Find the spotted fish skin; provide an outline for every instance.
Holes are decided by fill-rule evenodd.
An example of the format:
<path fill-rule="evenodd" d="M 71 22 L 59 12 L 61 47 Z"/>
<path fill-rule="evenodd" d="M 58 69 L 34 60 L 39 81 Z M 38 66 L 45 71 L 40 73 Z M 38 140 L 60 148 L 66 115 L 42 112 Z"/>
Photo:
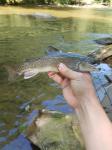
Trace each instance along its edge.
<path fill-rule="evenodd" d="M 48 55 L 43 57 L 31 59 L 26 61 L 23 63 L 19 65 L 11 67 L 6 65 L 4 65 L 9 74 L 9 76 L 8 80 L 10 81 L 14 80 L 19 76 L 23 75 L 25 80 L 35 76 L 39 73 L 44 72 L 54 71 L 55 72 L 59 72 L 58 67 L 58 66 L 60 63 L 64 63 L 66 66 L 75 71 L 82 72 L 89 72 L 98 71 L 98 70 L 93 64 L 96 62 L 91 57 L 83 56 L 79 54 L 71 53 L 55 52 L 57 53 L 52 53 L 52 55 Z"/>
<path fill-rule="evenodd" d="M 36 58 L 28 61 L 23 64 L 23 65 L 19 67 L 17 71 L 19 75 L 24 75 L 24 79 L 28 79 L 36 75 L 41 72 L 45 72 L 52 71 L 58 72 L 58 66 L 60 63 L 64 63 L 66 66 L 75 71 L 84 72 L 88 72 L 97 71 L 96 67 L 93 65 L 92 65 L 90 61 L 87 57 L 83 56 L 79 57 L 79 55 L 74 57 L 75 56 L 64 55 L 58 56 L 59 55 L 55 56 L 45 56 L 40 58 Z"/>

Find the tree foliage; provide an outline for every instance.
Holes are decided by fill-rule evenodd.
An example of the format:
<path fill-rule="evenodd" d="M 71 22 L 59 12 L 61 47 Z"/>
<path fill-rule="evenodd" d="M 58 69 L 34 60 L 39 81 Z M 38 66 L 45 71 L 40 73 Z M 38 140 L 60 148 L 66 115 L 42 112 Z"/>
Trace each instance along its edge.
<path fill-rule="evenodd" d="M 95 0 L 96 2 L 101 3 L 108 3 L 106 4 L 112 3 L 112 0 Z"/>
<path fill-rule="evenodd" d="M 0 0 L 0 4 L 9 4 L 13 5 L 20 4 L 39 4 L 43 5 L 47 4 L 51 5 L 49 4 L 82 4 L 80 3 L 84 0 Z M 106 4 L 112 3 L 112 0 L 93 0 L 99 3 L 108 3 Z"/>

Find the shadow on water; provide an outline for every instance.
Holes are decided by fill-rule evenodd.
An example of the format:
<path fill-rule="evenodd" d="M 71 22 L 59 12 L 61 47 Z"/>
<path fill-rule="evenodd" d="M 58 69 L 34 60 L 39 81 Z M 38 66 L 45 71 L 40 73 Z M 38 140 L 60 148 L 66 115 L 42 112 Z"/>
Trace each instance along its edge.
<path fill-rule="evenodd" d="M 24 61 L 25 59 L 34 57 L 43 56 L 45 53 L 46 48 L 50 45 L 52 45 L 66 52 L 70 51 L 85 54 L 102 46 L 95 43 L 94 40 L 99 38 L 112 36 L 110 33 L 112 33 L 112 24 L 108 22 L 97 20 L 89 20 L 81 18 L 58 18 L 55 20 L 50 20 L 36 19 L 35 17 L 19 15 L 0 15 L 0 66 L 4 64 L 9 65 L 18 64 Z M 21 146 L 24 146 L 24 149 L 30 150 L 32 149 L 30 143 L 19 133 L 18 128 L 27 121 L 29 116 L 35 117 L 35 111 L 44 108 L 55 110 L 63 111 L 65 114 L 72 110 L 68 106 L 60 95 L 61 94 L 60 89 L 54 82 L 49 79 L 46 74 L 40 75 L 28 80 L 23 80 L 23 77 L 21 77 L 15 81 L 11 82 L 7 81 L 8 75 L 6 70 L 2 67 L 0 67 L 0 149 L 7 150 L 22 150 Z M 19 145 L 17 144 L 21 141 Z"/>

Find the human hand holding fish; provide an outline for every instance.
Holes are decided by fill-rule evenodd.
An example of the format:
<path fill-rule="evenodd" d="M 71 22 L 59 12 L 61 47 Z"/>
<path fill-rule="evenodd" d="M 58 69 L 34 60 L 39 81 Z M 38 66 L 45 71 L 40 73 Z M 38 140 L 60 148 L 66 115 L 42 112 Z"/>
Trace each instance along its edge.
<path fill-rule="evenodd" d="M 95 150 L 93 149 L 100 150 L 111 150 L 112 148 L 112 126 L 111 122 L 104 111 L 100 104 L 96 95 L 95 90 L 93 86 L 91 77 L 89 73 L 85 73 L 77 72 L 73 71 L 63 64 L 61 63 L 58 68 L 59 70 L 59 74 L 54 72 L 50 72 L 49 71 L 48 76 L 61 85 L 63 92 L 63 94 L 65 98 L 69 105 L 70 105 L 75 109 L 77 116 L 78 117 L 82 133 L 84 138 L 85 144 L 87 150 Z M 97 122 L 97 126 L 96 124 Z M 100 136 L 100 140 L 99 138 Z"/>
<path fill-rule="evenodd" d="M 96 98 L 95 90 L 92 83 L 92 80 L 89 73 L 87 73 L 77 72 L 70 69 L 66 66 L 64 64 L 60 63 L 58 69 L 59 69 L 59 73 L 54 72 L 50 72 L 49 71 L 48 76 L 51 78 L 59 84 L 60 84 L 62 88 L 63 94 L 69 105 L 70 105 L 74 108 L 78 108 L 80 105 L 80 101 L 81 101 L 86 98 L 87 99 L 89 99 L 91 97 Z"/>

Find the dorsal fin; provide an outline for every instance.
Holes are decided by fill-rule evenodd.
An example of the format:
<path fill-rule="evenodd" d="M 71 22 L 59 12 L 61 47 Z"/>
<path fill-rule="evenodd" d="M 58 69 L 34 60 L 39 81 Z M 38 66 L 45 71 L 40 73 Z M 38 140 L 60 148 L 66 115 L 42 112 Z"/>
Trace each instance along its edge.
<path fill-rule="evenodd" d="M 48 46 L 47 50 L 46 51 L 47 55 L 51 55 L 49 56 L 54 55 L 61 53 L 62 53 L 62 51 L 52 46 Z"/>

